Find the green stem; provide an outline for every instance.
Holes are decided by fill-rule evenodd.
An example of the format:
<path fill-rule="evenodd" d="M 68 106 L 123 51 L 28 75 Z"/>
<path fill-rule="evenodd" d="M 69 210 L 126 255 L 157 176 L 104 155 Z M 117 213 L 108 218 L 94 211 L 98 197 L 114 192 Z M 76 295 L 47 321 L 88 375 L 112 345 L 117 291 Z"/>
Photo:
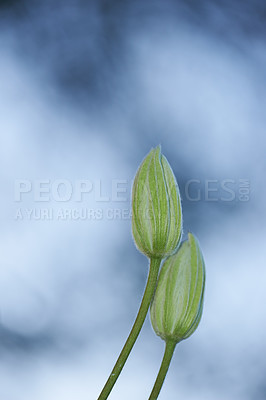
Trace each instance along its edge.
<path fill-rule="evenodd" d="M 135 321 L 127 340 L 122 350 L 110 375 L 103 389 L 98 398 L 98 400 L 106 400 L 108 397 L 114 385 L 120 374 L 127 359 L 138 336 L 145 320 L 149 307 L 156 285 L 161 259 L 155 258 L 150 258 L 150 264 L 149 273 L 147 282 L 140 307 Z"/>
<path fill-rule="evenodd" d="M 176 342 L 170 341 L 166 341 L 165 350 L 163 358 L 160 369 L 157 376 L 156 380 L 149 398 L 149 400 L 155 400 L 157 399 L 166 376 L 176 345 Z"/>

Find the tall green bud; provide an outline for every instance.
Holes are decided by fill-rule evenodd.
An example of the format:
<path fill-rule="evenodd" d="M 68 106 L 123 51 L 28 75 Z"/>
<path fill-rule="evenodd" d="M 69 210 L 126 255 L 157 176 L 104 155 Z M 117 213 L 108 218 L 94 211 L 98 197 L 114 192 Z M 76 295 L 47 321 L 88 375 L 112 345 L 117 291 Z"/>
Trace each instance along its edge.
<path fill-rule="evenodd" d="M 180 195 L 177 183 L 172 170 L 167 160 L 161 153 L 160 145 L 149 153 L 143 161 L 138 170 L 134 181 L 132 193 L 132 229 L 133 235 L 137 248 L 148 257 L 153 258 L 164 258 L 174 253 L 178 247 L 181 239 L 182 231 L 182 216 Z"/>
<path fill-rule="evenodd" d="M 177 343 L 184 339 L 188 338 L 194 332 L 198 326 L 202 315 L 205 281 L 205 266 L 201 250 L 198 242 L 194 235 L 188 233 L 188 240 L 183 242 L 177 253 L 166 259 L 162 267 L 158 280 L 157 286 L 150 310 L 151 321 L 156 334 L 166 341 L 171 341 Z"/>

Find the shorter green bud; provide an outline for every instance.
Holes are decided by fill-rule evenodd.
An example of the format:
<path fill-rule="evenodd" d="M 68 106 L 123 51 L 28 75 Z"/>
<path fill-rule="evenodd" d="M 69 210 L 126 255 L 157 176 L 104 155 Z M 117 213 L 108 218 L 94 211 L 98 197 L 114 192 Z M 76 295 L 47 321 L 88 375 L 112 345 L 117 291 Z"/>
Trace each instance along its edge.
<path fill-rule="evenodd" d="M 199 324 L 202 314 L 205 283 L 205 266 L 201 250 L 197 239 L 190 232 L 187 240 L 183 242 L 177 253 L 166 259 L 162 267 L 158 280 L 157 286 L 150 310 L 151 321 L 156 334 L 160 336 L 163 340 L 169 341 L 170 340 L 177 343 L 189 337 L 195 331 Z"/>
<path fill-rule="evenodd" d="M 180 196 L 178 186 L 171 168 L 167 160 L 161 153 L 160 146 L 150 151 L 143 161 L 138 170 L 134 182 L 132 192 L 132 229 L 133 235 L 137 248 L 148 257 L 160 258 L 164 258 L 174 253 L 180 243 L 182 232 L 182 216 Z"/>

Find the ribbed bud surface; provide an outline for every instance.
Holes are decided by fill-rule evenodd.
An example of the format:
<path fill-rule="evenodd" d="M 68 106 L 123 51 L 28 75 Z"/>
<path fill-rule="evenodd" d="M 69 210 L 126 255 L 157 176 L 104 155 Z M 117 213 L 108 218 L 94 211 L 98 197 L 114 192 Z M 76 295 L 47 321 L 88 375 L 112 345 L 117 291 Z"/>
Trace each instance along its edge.
<path fill-rule="evenodd" d="M 202 313 L 205 282 L 205 266 L 201 250 L 198 242 L 194 235 L 188 233 L 188 240 L 184 242 L 176 253 L 165 260 L 160 273 L 157 286 L 151 308 L 150 314 L 153 327 L 156 333 L 164 340 L 170 340 L 178 342 L 189 337 L 196 329 L 199 324 Z"/>
<path fill-rule="evenodd" d="M 143 253 L 149 257 L 164 258 L 174 253 L 178 246 L 182 235 L 182 218 L 181 203 L 179 191 L 173 172 L 167 160 L 161 153 L 160 145 L 156 148 L 151 150 L 143 161 L 138 170 L 134 181 L 132 193 L 132 229 L 133 235 L 137 248 Z"/>

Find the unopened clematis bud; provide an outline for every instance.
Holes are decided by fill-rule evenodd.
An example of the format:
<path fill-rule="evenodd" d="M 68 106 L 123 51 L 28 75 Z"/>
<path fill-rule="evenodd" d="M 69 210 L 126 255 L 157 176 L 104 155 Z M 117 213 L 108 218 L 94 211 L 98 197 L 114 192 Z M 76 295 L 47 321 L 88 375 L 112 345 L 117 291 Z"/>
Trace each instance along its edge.
<path fill-rule="evenodd" d="M 149 153 L 143 161 L 138 170 L 134 181 L 132 193 L 132 230 L 136 245 L 140 251 L 150 258 L 164 258 L 174 253 L 180 243 L 182 232 L 182 216 L 180 195 L 177 183 L 172 170 L 167 160 L 161 153 L 160 145 Z"/>
<path fill-rule="evenodd" d="M 150 310 L 151 321 L 156 334 L 166 341 L 171 341 L 177 343 L 184 339 L 188 338 L 194 332 L 198 326 L 202 315 L 205 280 L 205 266 L 201 250 L 197 239 L 189 232 L 188 240 L 183 242 L 177 253 L 166 259 L 162 267 L 158 280 L 157 286 Z"/>

